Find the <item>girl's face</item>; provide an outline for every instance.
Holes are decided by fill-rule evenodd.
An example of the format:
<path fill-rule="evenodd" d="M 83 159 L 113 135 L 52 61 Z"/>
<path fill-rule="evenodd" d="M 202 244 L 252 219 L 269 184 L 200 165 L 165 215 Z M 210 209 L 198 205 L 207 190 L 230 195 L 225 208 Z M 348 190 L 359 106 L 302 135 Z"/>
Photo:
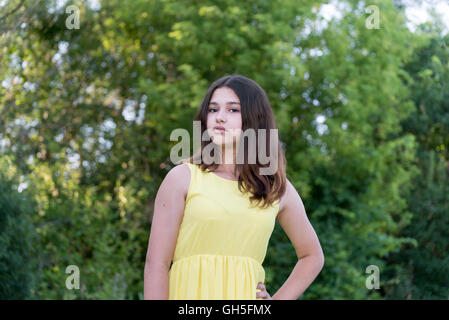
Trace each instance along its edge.
<path fill-rule="evenodd" d="M 212 96 L 208 107 L 207 124 L 207 131 L 213 142 L 218 145 L 233 145 L 233 143 L 239 140 L 242 128 L 242 122 L 240 100 L 233 90 L 227 87 L 223 87 L 215 90 Z M 213 129 L 217 126 L 221 126 L 226 130 Z"/>

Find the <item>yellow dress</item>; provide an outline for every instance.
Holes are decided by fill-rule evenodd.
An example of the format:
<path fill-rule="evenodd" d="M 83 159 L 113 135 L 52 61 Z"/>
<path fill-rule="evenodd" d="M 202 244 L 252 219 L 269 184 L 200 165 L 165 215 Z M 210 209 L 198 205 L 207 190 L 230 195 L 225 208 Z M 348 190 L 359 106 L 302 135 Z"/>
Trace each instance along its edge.
<path fill-rule="evenodd" d="M 279 210 L 279 200 L 275 201 L 273 205 L 265 209 L 256 208 L 257 201 L 251 206 L 249 199 L 250 194 L 244 194 L 238 190 L 238 182 L 220 177 L 212 172 L 204 172 L 195 164 L 187 163 L 191 173 L 191 178 L 186 200 L 183 218 L 180 226 L 172 264 L 169 271 L 169 300 L 256 300 L 257 284 L 265 281 L 265 272 L 262 264 L 265 257 L 269 240 L 275 225 L 275 220 Z"/>

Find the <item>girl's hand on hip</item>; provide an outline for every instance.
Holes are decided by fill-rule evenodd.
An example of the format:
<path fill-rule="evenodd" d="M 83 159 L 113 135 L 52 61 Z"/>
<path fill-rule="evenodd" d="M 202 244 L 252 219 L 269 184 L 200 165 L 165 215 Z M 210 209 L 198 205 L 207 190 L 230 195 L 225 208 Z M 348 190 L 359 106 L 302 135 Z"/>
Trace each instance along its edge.
<path fill-rule="evenodd" d="M 257 292 L 256 294 L 256 298 L 263 298 L 265 300 L 272 300 L 272 298 L 266 290 L 265 285 L 263 283 L 259 282 L 257 288 L 261 290 L 261 292 Z"/>

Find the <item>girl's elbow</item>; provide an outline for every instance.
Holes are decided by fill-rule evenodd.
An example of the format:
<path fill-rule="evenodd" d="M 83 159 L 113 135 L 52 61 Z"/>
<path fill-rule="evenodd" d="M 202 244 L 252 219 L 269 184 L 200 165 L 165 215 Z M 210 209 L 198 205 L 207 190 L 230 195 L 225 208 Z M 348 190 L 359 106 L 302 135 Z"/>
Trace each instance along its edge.
<path fill-rule="evenodd" d="M 317 261 L 319 266 L 320 272 L 323 269 L 325 261 L 324 254 L 320 253 L 322 254 L 318 254 L 317 257 Z"/>

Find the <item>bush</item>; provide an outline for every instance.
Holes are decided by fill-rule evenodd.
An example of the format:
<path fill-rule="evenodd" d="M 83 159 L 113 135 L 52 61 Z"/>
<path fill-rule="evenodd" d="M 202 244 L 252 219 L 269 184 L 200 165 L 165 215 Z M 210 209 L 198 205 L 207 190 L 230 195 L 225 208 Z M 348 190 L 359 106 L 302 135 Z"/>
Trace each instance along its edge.
<path fill-rule="evenodd" d="M 32 247 L 34 230 L 29 216 L 32 211 L 31 200 L 18 191 L 18 180 L 14 177 L 16 171 L 9 158 L 0 158 L 0 299 L 25 299 L 29 297 L 34 279 L 33 272 L 33 258 Z"/>

